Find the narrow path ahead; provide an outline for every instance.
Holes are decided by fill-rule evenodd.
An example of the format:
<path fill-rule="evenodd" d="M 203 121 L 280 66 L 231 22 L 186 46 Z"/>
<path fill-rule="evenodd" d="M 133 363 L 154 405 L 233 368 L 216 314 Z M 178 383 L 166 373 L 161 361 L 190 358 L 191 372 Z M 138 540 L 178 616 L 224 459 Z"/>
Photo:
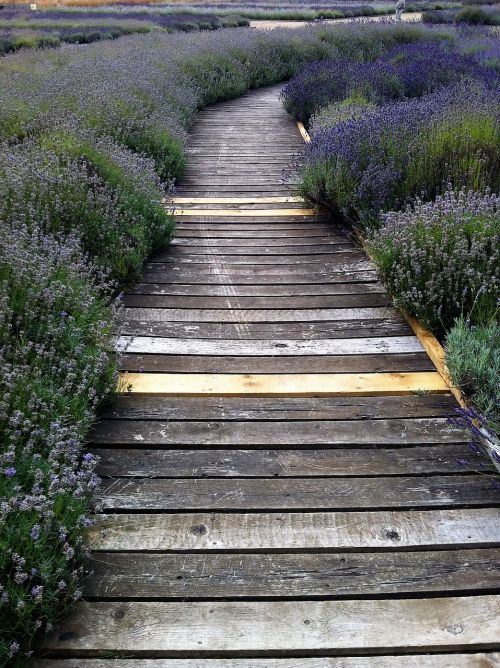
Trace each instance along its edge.
<path fill-rule="evenodd" d="M 177 193 L 178 234 L 173 246 L 151 259 L 140 282 L 127 295 L 120 347 L 126 351 L 121 365 L 133 392 L 118 398 L 92 434 L 92 448 L 100 457 L 102 516 L 90 536 L 93 574 L 85 581 L 85 599 L 46 646 L 50 658 L 37 664 L 46 668 L 246 668 L 483 667 L 500 665 L 499 599 L 500 570 L 498 493 L 488 476 L 464 468 L 459 460 L 468 458 L 467 437 L 446 422 L 455 403 L 411 329 L 390 305 L 369 261 L 344 233 L 294 199 L 282 178 L 283 170 L 302 147 L 300 135 L 280 105 L 275 87 L 209 108 L 200 114 L 189 145 L 190 166 Z"/>

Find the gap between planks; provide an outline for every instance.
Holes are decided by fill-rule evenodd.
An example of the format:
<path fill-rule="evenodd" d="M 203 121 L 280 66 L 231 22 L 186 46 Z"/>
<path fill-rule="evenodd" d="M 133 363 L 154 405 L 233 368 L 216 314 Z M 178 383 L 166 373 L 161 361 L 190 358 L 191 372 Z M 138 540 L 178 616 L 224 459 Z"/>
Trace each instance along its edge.
<path fill-rule="evenodd" d="M 320 397 L 353 396 L 406 395 L 422 392 L 429 393 L 448 393 L 448 387 L 438 372 L 413 372 L 415 373 L 303 374 L 231 374 L 121 373 L 118 382 L 118 393 L 153 394 L 163 396 L 201 396 L 212 395 L 224 397 L 252 396 L 257 397 Z"/>

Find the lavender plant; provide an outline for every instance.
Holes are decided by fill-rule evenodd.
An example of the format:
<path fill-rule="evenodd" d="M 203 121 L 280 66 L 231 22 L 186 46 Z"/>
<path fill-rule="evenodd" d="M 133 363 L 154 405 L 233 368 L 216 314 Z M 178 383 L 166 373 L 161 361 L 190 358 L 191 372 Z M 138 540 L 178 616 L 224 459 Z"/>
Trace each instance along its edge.
<path fill-rule="evenodd" d="M 285 109 L 299 120 L 306 123 L 311 116 L 330 103 L 352 97 L 360 99 L 369 103 L 380 104 L 389 99 L 397 99 L 402 97 L 404 92 L 397 75 L 397 71 L 395 67 L 387 63 L 379 62 L 356 63 L 348 59 L 337 59 L 318 62 L 307 66 L 285 86 L 282 93 Z"/>
<path fill-rule="evenodd" d="M 173 218 L 167 214 L 161 203 L 164 193 L 151 161 L 114 144 L 109 139 L 70 132 L 68 128 L 59 127 L 57 131 L 12 147 L 7 145 L 0 152 L 0 220 L 9 222 L 21 216 L 27 225 L 39 225 L 48 233 L 65 236 L 74 233 L 79 235 L 84 252 L 91 254 L 101 266 L 107 267 L 114 279 L 124 282 L 134 277 L 153 248 L 159 248 L 169 240 L 173 229 Z"/>
<path fill-rule="evenodd" d="M 381 227 L 369 236 L 369 248 L 388 287 L 400 306 L 439 334 L 451 328 L 457 318 L 462 317 L 471 323 L 486 323 L 497 314 L 497 299 L 500 287 L 500 197 L 489 193 L 481 194 L 465 190 L 456 193 L 449 190 L 431 202 L 418 201 L 402 211 L 383 214 Z"/>
<path fill-rule="evenodd" d="M 68 235 L 64 240 L 46 232 L 20 212 L 7 224 L 3 224 L 0 240 L 0 282 L 1 286 L 0 319 L 0 486 L 0 661 L 3 665 L 10 660 L 24 666 L 36 634 L 50 629 L 64 605 L 80 596 L 79 584 L 83 551 L 82 532 L 91 521 L 88 516 L 88 500 L 98 482 L 94 472 L 94 457 L 81 454 L 82 441 L 100 401 L 114 383 L 114 366 L 105 350 L 109 349 L 114 320 L 113 308 L 108 305 L 112 287 L 107 276 L 88 261 L 76 236 Z"/>
<path fill-rule="evenodd" d="M 423 195 L 430 199 L 440 192 L 448 181 L 456 188 L 464 186 L 480 191 L 488 186 L 495 190 L 499 187 L 500 171 L 499 151 L 500 145 L 500 129 L 499 122 L 500 100 L 498 87 L 488 88 L 484 85 L 462 82 L 419 99 L 397 102 L 366 113 L 361 118 L 353 118 L 316 133 L 306 152 L 305 161 L 301 171 L 301 191 L 304 196 L 323 203 L 348 220 L 361 223 L 368 227 L 378 224 L 378 212 L 389 209 L 398 209 L 413 198 Z"/>
<path fill-rule="evenodd" d="M 357 101 L 381 105 L 396 99 L 420 97 L 459 80 L 483 81 L 489 85 L 497 80 L 496 73 L 478 63 L 474 57 L 462 54 L 451 48 L 448 41 L 437 41 L 426 40 L 394 47 L 373 62 L 355 62 L 350 59 L 333 59 L 307 65 L 284 87 L 282 94 L 285 108 L 299 120 L 307 123 L 312 115 L 316 115 L 325 107 L 339 101 Z"/>

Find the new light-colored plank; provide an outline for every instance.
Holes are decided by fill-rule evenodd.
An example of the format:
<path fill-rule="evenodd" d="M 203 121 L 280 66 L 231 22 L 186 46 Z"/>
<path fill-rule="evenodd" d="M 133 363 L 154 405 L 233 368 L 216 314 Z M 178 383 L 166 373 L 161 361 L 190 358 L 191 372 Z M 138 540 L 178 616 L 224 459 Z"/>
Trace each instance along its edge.
<path fill-rule="evenodd" d="M 270 341 L 258 341 L 234 339 L 223 339 L 216 341 L 203 339 L 166 338 L 142 336 L 119 336 L 116 347 L 118 352 L 158 354 L 211 355 L 251 356 L 346 355 L 414 353 L 423 351 L 422 346 L 414 336 L 405 336 L 338 339 L 319 339 L 311 341 L 290 340 Z"/>
<path fill-rule="evenodd" d="M 185 208 L 183 209 L 175 209 L 173 212 L 176 217 L 190 216 L 203 217 L 288 217 L 315 217 L 317 212 L 313 209 L 303 208 L 260 209 L 207 209 Z"/>
<path fill-rule="evenodd" d="M 117 391 L 168 396 L 201 396 L 205 395 L 232 396 L 251 395 L 257 397 L 331 396 L 352 395 L 370 396 L 383 395 L 401 395 L 419 392 L 448 392 L 448 388 L 438 372 L 415 372 L 407 373 L 333 374 L 262 374 L 249 375 L 227 374 L 180 374 L 120 373 Z"/>
<path fill-rule="evenodd" d="M 98 516 L 96 525 L 89 530 L 88 538 L 91 549 L 107 551 L 127 551 L 220 550 L 259 551 L 294 550 L 313 551 L 318 549 L 341 550 L 363 550 L 424 548 L 441 549 L 453 547 L 495 547 L 500 545 L 500 514 L 496 508 L 411 511 L 279 513 L 110 514 Z"/>
<path fill-rule="evenodd" d="M 172 656 L 204 652 L 237 654 L 243 652 L 285 653 L 294 651 L 334 653 L 427 650 L 484 649 L 497 645 L 500 632 L 500 596 L 479 596 L 400 600 L 230 602 L 181 602 L 79 603 L 70 621 L 66 623 L 63 632 L 46 641 L 45 648 L 58 652 L 74 651 L 94 655 L 105 651 L 131 652 L 136 656 Z"/>
<path fill-rule="evenodd" d="M 287 203 L 301 203 L 305 201 L 300 197 L 291 196 L 251 197 L 224 197 L 220 198 L 212 197 L 187 197 L 178 196 L 166 201 L 166 204 L 253 204 L 264 204 Z"/>

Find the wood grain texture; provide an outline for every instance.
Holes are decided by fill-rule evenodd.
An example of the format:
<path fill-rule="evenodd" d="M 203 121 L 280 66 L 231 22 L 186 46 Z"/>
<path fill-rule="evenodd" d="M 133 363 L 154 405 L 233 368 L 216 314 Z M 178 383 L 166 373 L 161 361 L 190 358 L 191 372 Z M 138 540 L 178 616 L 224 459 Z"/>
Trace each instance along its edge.
<path fill-rule="evenodd" d="M 499 494 L 487 476 L 470 474 L 462 476 L 399 477 L 353 478 L 295 478 L 292 482 L 286 478 L 222 479 L 210 480 L 113 478 L 103 481 L 97 496 L 98 505 L 105 511 L 166 511 L 170 512 L 210 510 L 219 511 L 289 510 L 305 512 L 316 509 L 324 511 L 345 510 L 381 510 L 386 509 L 471 507 L 475 506 L 496 505 Z"/>
<path fill-rule="evenodd" d="M 109 477 L 162 478 L 177 478 L 300 477 L 415 475 L 458 472 L 465 471 L 461 460 L 467 460 L 470 452 L 465 444 L 447 444 L 438 446 L 386 447 L 354 447 L 335 449 L 330 447 L 309 449 L 200 449 L 116 447 L 110 448 L 93 446 L 93 451 L 99 458 L 97 471 L 99 475 Z"/>
<path fill-rule="evenodd" d="M 175 374 L 123 373 L 119 376 L 118 391 L 130 393 L 151 394 L 167 396 L 201 396 L 205 395 L 230 396 L 250 395 L 256 397 L 331 396 L 352 395 L 371 396 L 392 394 L 403 395 L 418 392 L 448 392 L 448 387 L 437 372 L 406 373 L 336 374 L 241 375 L 233 374 Z"/>
<path fill-rule="evenodd" d="M 96 526 L 89 530 L 88 538 L 91 549 L 102 551 L 197 551 L 232 550 L 236 551 L 337 550 L 350 550 L 355 551 L 423 548 L 441 549 L 453 547 L 500 547 L 500 514 L 496 508 L 411 511 L 276 513 L 245 513 L 117 514 L 99 515 Z"/>
<path fill-rule="evenodd" d="M 126 354 L 121 356 L 118 362 L 120 370 L 133 372 L 180 373 L 227 373 L 260 374 L 314 373 L 318 374 L 370 372 L 385 373 L 400 373 L 420 371 L 434 371 L 434 366 L 425 353 L 400 353 L 396 355 L 387 354 L 367 355 L 362 357 L 337 355 L 333 356 L 292 356 L 282 357 L 264 356 L 256 357 L 223 355 L 219 356 L 160 355 L 148 354 Z"/>
<path fill-rule="evenodd" d="M 500 596 L 479 596 L 424 599 L 363 601 L 185 602 L 95 602 L 78 604 L 64 632 L 46 641 L 45 647 L 57 652 L 75 651 L 89 655 L 105 651 L 117 651 L 145 657 L 159 654 L 165 656 L 212 652 L 237 654 L 243 652 L 274 653 L 325 651 L 333 654 L 348 650 L 353 653 L 450 649 L 485 649 L 496 645 L 498 641 L 500 610 Z"/>
<path fill-rule="evenodd" d="M 283 398 L 224 398 L 214 397 L 190 398 L 189 402 L 182 398 L 169 398 L 158 396 L 141 396 L 133 395 L 118 395 L 113 402 L 101 415 L 102 419 L 181 420 L 185 421 L 200 420 L 232 421 L 293 420 L 312 421 L 319 420 L 358 420 L 367 421 L 376 419 L 399 418 L 445 417 L 451 413 L 456 403 L 450 394 L 434 395 L 436 394 L 376 397 L 353 397 Z"/>
<path fill-rule="evenodd" d="M 170 419 L 166 421 L 132 420 L 125 422 L 113 420 L 102 420 L 90 434 L 89 441 L 93 443 L 133 443 L 138 447 L 142 445 L 196 444 L 206 447 L 217 445 L 239 446 L 266 445 L 272 442 L 275 446 L 342 445 L 388 445 L 401 446 L 426 443 L 456 443 L 468 441 L 469 437 L 466 432 L 450 424 L 446 418 L 410 418 L 406 419 L 379 419 L 373 422 L 352 420 L 278 421 L 197 421 L 181 422 Z"/>
<path fill-rule="evenodd" d="M 299 355 L 351 355 L 401 353 L 415 353 L 422 352 L 422 347 L 414 336 L 370 337 L 339 339 L 318 339 L 311 341 L 304 340 L 258 341 L 235 339 L 225 339 L 217 341 L 206 339 L 191 339 L 160 337 L 123 335 L 118 338 L 116 349 L 120 352 L 158 354 L 215 355 L 225 354 L 248 356 L 263 356 L 278 355 L 282 356 Z"/>
<path fill-rule="evenodd" d="M 84 597 L 100 599 L 176 599 L 267 598 L 387 596 L 422 593 L 427 594 L 475 591 L 479 588 L 494 591 L 500 587 L 500 549 L 473 549 L 380 553 L 343 553 L 339 554 L 319 553 L 230 554 L 118 553 L 107 552 L 95 554 L 89 565 L 91 575 L 85 581 Z"/>

